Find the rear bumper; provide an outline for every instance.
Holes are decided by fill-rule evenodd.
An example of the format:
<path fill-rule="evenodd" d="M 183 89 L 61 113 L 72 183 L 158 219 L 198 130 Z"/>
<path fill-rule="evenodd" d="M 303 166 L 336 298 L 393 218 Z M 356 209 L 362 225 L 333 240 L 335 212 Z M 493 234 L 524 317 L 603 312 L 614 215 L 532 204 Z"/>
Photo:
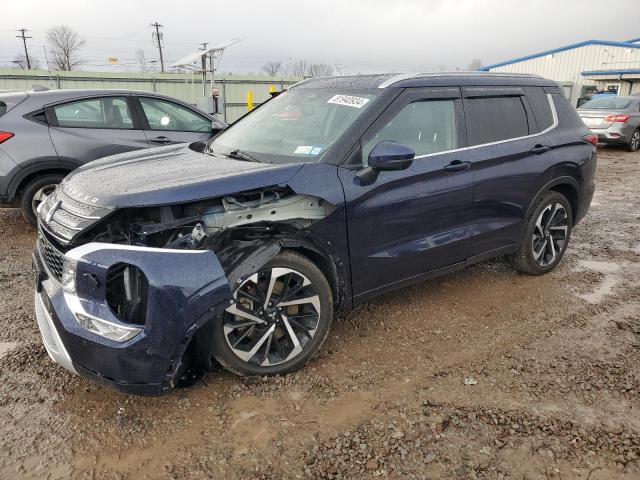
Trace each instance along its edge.
<path fill-rule="evenodd" d="M 66 257 L 76 259 L 78 263 L 76 274 L 76 293 L 65 292 L 55 272 L 49 269 L 39 247 L 33 254 L 34 267 L 37 273 L 35 300 L 36 316 L 45 346 L 52 360 L 72 372 L 125 392 L 141 394 L 157 394 L 170 389 L 175 385 L 181 359 L 193 335 L 200 327 L 220 314 L 228 304 L 230 290 L 226 277 L 216 256 L 211 251 L 181 251 L 107 244 L 87 244 L 67 252 Z M 106 278 L 110 267 L 121 262 L 129 263 L 143 270 L 149 282 L 146 321 L 140 333 L 121 343 L 95 333 L 81 324 L 79 320 L 84 315 L 125 326 L 106 303 Z"/>
<path fill-rule="evenodd" d="M 615 145 L 628 144 L 635 129 L 626 123 L 617 123 L 612 125 L 606 129 L 600 129 L 592 128 L 591 131 L 598 136 L 598 141 L 599 143 Z"/>

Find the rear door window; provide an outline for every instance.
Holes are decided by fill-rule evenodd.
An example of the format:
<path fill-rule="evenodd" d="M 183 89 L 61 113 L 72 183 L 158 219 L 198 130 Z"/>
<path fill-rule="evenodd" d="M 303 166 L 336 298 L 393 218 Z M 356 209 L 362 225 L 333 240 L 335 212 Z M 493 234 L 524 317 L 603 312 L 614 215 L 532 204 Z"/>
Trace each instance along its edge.
<path fill-rule="evenodd" d="M 467 119 L 467 132 L 470 146 L 479 145 L 526 136 L 529 134 L 529 125 L 526 111 L 520 96 L 506 96 L 502 97 L 492 97 L 470 98 L 465 99 L 465 115 Z"/>
<path fill-rule="evenodd" d="M 52 107 L 59 127 L 87 128 L 104 129 L 134 129 L 133 117 L 126 98 L 122 97 L 100 97 L 102 98 L 85 99 Z"/>

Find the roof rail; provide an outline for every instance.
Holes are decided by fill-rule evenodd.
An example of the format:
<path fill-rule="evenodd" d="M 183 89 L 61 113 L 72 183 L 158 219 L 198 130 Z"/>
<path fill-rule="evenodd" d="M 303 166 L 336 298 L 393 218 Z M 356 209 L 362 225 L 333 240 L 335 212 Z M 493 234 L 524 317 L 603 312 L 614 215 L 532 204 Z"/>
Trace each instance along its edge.
<path fill-rule="evenodd" d="M 489 77 L 493 76 L 525 78 L 543 78 L 538 75 L 532 74 L 516 73 L 496 72 L 474 71 L 465 71 L 461 72 L 456 72 L 418 73 L 408 74 L 410 73 L 398 74 L 390 77 L 382 83 L 380 84 L 378 88 L 386 88 L 398 82 L 405 80 L 417 78 L 429 78 L 449 76 L 478 76 Z"/>

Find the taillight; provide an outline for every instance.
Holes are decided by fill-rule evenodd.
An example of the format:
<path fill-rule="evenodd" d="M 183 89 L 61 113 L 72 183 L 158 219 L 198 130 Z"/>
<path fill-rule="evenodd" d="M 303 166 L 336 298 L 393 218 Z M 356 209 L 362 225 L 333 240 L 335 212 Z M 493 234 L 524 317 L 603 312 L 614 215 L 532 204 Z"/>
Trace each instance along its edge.
<path fill-rule="evenodd" d="M 597 134 L 588 134 L 582 137 L 583 139 L 584 140 L 592 144 L 592 145 L 597 146 L 598 142 L 598 138 Z"/>
<path fill-rule="evenodd" d="M 13 137 L 15 135 L 12 133 L 8 132 L 0 131 L 0 143 L 2 143 L 7 140 Z"/>
<path fill-rule="evenodd" d="M 619 114 L 615 115 L 610 115 L 605 118 L 605 121 L 610 122 L 626 123 L 629 119 L 630 117 L 631 116 L 622 114 Z"/>

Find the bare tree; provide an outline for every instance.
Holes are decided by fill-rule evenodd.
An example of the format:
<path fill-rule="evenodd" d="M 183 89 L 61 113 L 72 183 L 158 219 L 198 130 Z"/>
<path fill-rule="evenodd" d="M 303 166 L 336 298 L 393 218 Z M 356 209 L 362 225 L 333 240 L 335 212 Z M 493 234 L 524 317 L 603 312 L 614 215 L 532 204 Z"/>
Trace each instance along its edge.
<path fill-rule="evenodd" d="M 483 66 L 482 61 L 478 58 L 474 58 L 470 63 L 467 68 L 467 70 L 471 71 L 475 71 L 480 69 Z"/>
<path fill-rule="evenodd" d="M 329 76 L 333 75 L 334 71 L 334 66 L 327 64 L 312 64 L 307 67 L 306 75 L 310 77 Z"/>
<path fill-rule="evenodd" d="M 282 66 L 282 61 L 267 61 L 262 67 L 262 69 L 267 75 L 271 76 L 275 76 L 281 71 L 283 64 Z"/>
<path fill-rule="evenodd" d="M 143 49 L 138 49 L 135 53 L 136 61 L 138 62 L 138 66 L 139 68 L 142 73 L 146 73 L 148 72 L 148 68 L 147 61 L 145 55 L 145 53 Z"/>
<path fill-rule="evenodd" d="M 55 69 L 63 71 L 71 71 L 79 68 L 83 61 L 80 55 L 80 51 L 85 44 L 85 40 L 81 38 L 77 32 L 67 25 L 58 25 L 48 30 L 46 36 L 52 57 L 50 61 Z"/>
<path fill-rule="evenodd" d="M 307 71 L 309 66 L 306 61 L 296 61 L 290 63 L 288 67 L 288 74 L 294 77 L 303 77 L 307 75 Z"/>
<path fill-rule="evenodd" d="M 15 56 L 12 62 L 15 68 L 22 69 L 27 69 L 28 67 L 26 58 L 25 54 L 22 53 Z M 36 58 L 30 56 L 29 60 L 30 60 L 31 69 L 40 69 L 41 65 L 40 61 Z"/>

